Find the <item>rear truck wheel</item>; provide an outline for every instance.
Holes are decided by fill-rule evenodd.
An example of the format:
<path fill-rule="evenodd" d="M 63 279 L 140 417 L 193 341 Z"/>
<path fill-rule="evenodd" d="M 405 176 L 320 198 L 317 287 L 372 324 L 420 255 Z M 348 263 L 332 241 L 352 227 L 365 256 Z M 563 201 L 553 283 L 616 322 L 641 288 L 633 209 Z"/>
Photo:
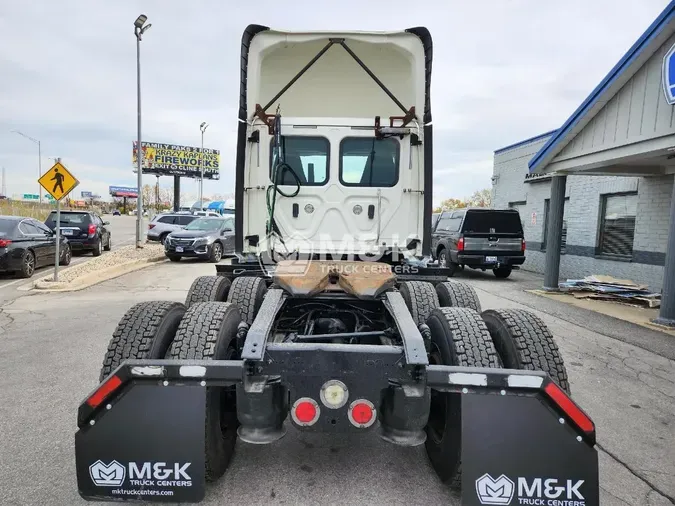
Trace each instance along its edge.
<path fill-rule="evenodd" d="M 485 322 L 505 368 L 544 371 L 569 395 L 570 389 L 566 368 L 558 347 L 549 329 L 541 319 L 529 311 L 513 309 L 485 310 L 481 316 Z"/>
<path fill-rule="evenodd" d="M 21 278 L 29 278 L 33 276 L 35 269 L 36 263 L 34 253 L 30 250 L 26 250 L 22 258 L 21 263 L 21 267 L 18 273 Z"/>
<path fill-rule="evenodd" d="M 182 303 L 167 301 L 151 301 L 136 304 L 126 312 L 118 324 L 109 343 L 98 381 L 102 381 L 127 359 L 163 359 L 167 354 L 181 320 L 187 309 Z"/>
<path fill-rule="evenodd" d="M 439 267 L 448 269 L 450 270 L 449 277 L 452 277 L 455 273 L 458 267 L 458 264 L 454 263 L 450 260 L 450 257 L 447 249 L 442 249 L 438 254 Z"/>
<path fill-rule="evenodd" d="M 235 360 L 240 356 L 236 344 L 237 329 L 241 319 L 240 312 L 236 305 L 222 302 L 201 302 L 190 307 L 181 321 L 171 348 L 170 359 L 215 360 Z M 231 461 L 234 451 L 237 435 L 238 421 L 236 411 L 236 387 L 207 387 L 206 399 L 205 448 L 205 476 L 207 481 L 214 481 L 224 474 Z"/>
<path fill-rule="evenodd" d="M 218 242 L 214 242 L 210 250 L 209 257 L 209 261 L 213 263 L 218 263 L 222 259 L 223 251 L 222 245 Z"/>
<path fill-rule="evenodd" d="M 92 252 L 92 253 L 94 257 L 100 256 L 102 254 L 103 248 L 102 240 L 99 236 Z"/>
<path fill-rule="evenodd" d="M 59 261 L 59 265 L 62 266 L 66 266 L 70 265 L 72 258 L 72 251 L 70 245 L 66 244 L 64 248 L 64 250 Z"/>
<path fill-rule="evenodd" d="M 187 295 L 185 305 L 188 307 L 200 302 L 225 302 L 231 286 L 230 280 L 223 276 L 202 276 L 195 279 L 190 288 Z"/>
<path fill-rule="evenodd" d="M 111 236 L 109 233 L 108 238 L 108 239 L 104 248 L 105 251 L 110 251 L 111 249 Z"/>
<path fill-rule="evenodd" d="M 260 277 L 250 276 L 241 276 L 234 279 L 231 285 L 227 298 L 227 302 L 234 304 L 238 307 L 242 317 L 242 321 L 251 326 L 261 305 L 267 291 L 267 287 L 264 279 Z"/>
<path fill-rule="evenodd" d="M 470 308 L 480 313 L 481 311 L 481 304 L 476 292 L 473 287 L 466 283 L 458 282 L 442 282 L 435 286 L 438 297 L 440 307 L 459 307 Z"/>
<path fill-rule="evenodd" d="M 168 232 L 160 235 L 159 240 L 160 244 L 163 245 L 165 244 L 166 239 L 169 234 Z"/>
<path fill-rule="evenodd" d="M 181 257 L 176 255 L 174 255 L 166 254 L 166 256 L 170 261 L 175 262 L 179 262 L 181 259 Z"/>
<path fill-rule="evenodd" d="M 512 271 L 512 267 L 510 266 L 499 266 L 501 267 L 494 268 L 493 271 L 494 274 L 497 278 L 504 279 L 509 277 Z"/>
<path fill-rule="evenodd" d="M 430 329 L 429 364 L 474 367 L 500 368 L 501 362 L 485 324 L 477 312 L 467 308 L 446 308 L 433 309 L 426 322 Z M 432 389 L 429 419 L 426 429 L 427 437 L 425 444 L 430 462 L 441 480 L 455 488 L 461 486 L 461 394 L 441 392 Z"/>
<path fill-rule="evenodd" d="M 423 281 L 405 281 L 400 283 L 399 290 L 411 314 L 414 321 L 417 326 L 425 322 L 432 310 L 439 307 L 439 302 L 435 287 L 432 283 Z"/>

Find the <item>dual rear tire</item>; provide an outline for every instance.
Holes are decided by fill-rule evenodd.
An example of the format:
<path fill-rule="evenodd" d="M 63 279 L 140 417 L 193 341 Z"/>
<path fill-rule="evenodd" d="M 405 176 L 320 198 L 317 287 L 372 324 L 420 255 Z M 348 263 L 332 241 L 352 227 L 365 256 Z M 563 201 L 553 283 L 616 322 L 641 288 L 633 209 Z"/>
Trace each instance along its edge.
<path fill-rule="evenodd" d="M 192 303 L 188 309 L 184 304 L 173 302 L 145 302 L 134 305 L 121 319 L 108 346 L 99 378 L 101 382 L 127 359 L 163 359 L 219 360 L 236 359 L 240 356 L 237 344 L 237 330 L 241 320 L 241 315 L 236 305 L 217 301 L 196 302 Z M 214 481 L 224 474 L 232 459 L 236 442 L 237 420 L 235 386 L 229 387 L 207 387 L 205 421 L 205 468 L 207 481 Z"/>
<path fill-rule="evenodd" d="M 569 394 L 570 390 L 568 377 L 562 357 L 550 331 L 541 319 L 529 311 L 508 309 L 488 310 L 481 313 L 481 304 L 476 292 L 470 285 L 454 281 L 441 283 L 435 286 L 427 282 L 414 281 L 402 283 L 399 290 L 409 309 L 413 319 L 418 326 L 424 323 L 429 327 L 428 355 L 430 364 L 470 367 L 520 369 L 546 372 L 559 386 Z M 432 391 L 429 421 L 426 428 L 427 438 L 425 445 L 430 462 L 441 480 L 457 488 L 461 483 L 461 394 Z"/>

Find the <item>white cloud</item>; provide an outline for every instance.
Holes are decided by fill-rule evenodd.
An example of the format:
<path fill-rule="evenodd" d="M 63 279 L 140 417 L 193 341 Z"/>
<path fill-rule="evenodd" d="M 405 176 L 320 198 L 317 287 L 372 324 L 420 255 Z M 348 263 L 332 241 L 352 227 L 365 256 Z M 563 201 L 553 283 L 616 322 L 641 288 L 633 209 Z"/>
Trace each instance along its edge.
<path fill-rule="evenodd" d="M 204 120 L 211 124 L 205 138 L 206 146 L 220 149 L 223 169 L 220 182 L 205 182 L 206 193 L 231 193 L 234 185 L 236 113 L 238 103 L 240 38 L 245 25 L 256 22 L 284 29 L 326 29 L 391 30 L 421 25 L 428 26 L 434 38 L 432 101 L 435 130 L 435 198 L 463 197 L 490 185 L 494 149 L 560 126 L 666 5 L 666 0 L 569 0 L 565 2 L 543 2 L 539 0 L 425 1 L 390 0 L 385 4 L 355 0 L 308 4 L 302 0 L 246 2 L 155 0 L 115 2 L 100 0 L 34 0 L 21 2 L 3 2 L 0 13 L 0 164 L 6 168 L 8 194 L 37 191 L 37 149 L 31 142 L 9 131 L 16 128 L 42 141 L 43 170 L 59 155 L 82 181 L 81 188 L 105 194 L 108 185 L 136 185 L 131 165 L 131 144 L 136 135 L 136 86 L 135 43 L 132 22 L 143 11 L 153 25 L 142 43 L 144 139 L 198 145 L 200 140 L 198 125 Z M 196 193 L 196 183 L 184 180 L 183 190 Z M 146 175 L 145 182 L 154 183 L 156 178 Z M 165 177 L 161 184 L 171 186 L 171 180 Z"/>

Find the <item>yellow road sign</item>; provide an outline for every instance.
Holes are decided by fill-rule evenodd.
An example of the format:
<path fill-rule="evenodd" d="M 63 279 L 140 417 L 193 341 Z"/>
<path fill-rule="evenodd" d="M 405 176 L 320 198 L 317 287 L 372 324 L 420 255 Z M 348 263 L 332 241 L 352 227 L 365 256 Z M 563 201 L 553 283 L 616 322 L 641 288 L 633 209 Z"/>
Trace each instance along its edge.
<path fill-rule="evenodd" d="M 65 196 L 73 190 L 80 182 L 59 162 L 57 162 L 44 174 L 38 180 L 39 184 L 55 199 L 60 201 Z"/>

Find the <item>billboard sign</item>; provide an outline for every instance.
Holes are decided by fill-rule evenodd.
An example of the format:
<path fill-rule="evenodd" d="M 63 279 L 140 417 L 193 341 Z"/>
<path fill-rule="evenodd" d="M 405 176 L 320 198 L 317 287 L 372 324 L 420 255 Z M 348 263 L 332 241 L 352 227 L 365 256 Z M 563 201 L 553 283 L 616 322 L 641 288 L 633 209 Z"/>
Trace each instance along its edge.
<path fill-rule="evenodd" d="M 109 186 L 109 191 L 110 195 L 114 197 L 119 197 L 138 198 L 138 188 L 134 187 Z"/>
<path fill-rule="evenodd" d="M 202 165 L 202 148 L 169 144 L 142 142 L 141 147 L 143 151 L 142 170 L 144 174 L 165 175 L 175 175 L 196 178 L 200 176 Z M 203 153 L 203 167 L 205 179 L 219 179 L 220 157 L 219 150 L 204 148 Z M 137 142 L 133 142 L 132 153 L 133 168 L 137 168 Z"/>
<path fill-rule="evenodd" d="M 92 192 L 88 191 L 81 191 L 81 197 L 84 198 L 92 198 L 93 196 Z"/>

